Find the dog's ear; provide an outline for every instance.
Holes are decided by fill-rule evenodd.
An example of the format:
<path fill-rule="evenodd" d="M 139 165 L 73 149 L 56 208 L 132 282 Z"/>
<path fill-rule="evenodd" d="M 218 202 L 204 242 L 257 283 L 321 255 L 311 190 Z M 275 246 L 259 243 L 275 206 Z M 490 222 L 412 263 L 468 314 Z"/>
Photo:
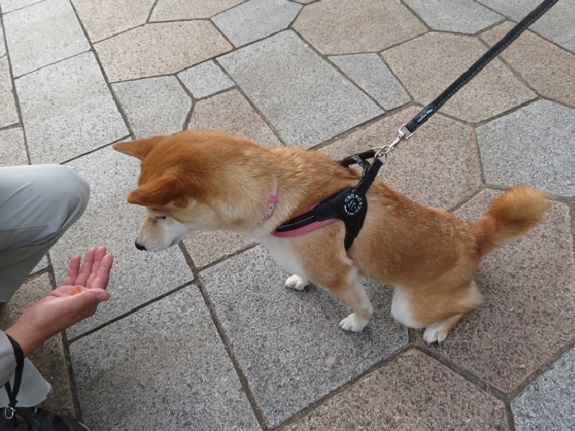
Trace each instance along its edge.
<path fill-rule="evenodd" d="M 173 175 L 165 175 L 135 189 L 129 194 L 127 199 L 129 203 L 145 206 L 162 206 L 174 201 L 180 200 L 185 197 L 188 192 L 186 185 L 177 177 Z"/>
<path fill-rule="evenodd" d="M 114 149 L 122 153 L 136 157 L 142 160 L 146 157 L 149 153 L 165 136 L 155 136 L 150 138 L 132 141 L 116 143 L 112 145 Z"/>

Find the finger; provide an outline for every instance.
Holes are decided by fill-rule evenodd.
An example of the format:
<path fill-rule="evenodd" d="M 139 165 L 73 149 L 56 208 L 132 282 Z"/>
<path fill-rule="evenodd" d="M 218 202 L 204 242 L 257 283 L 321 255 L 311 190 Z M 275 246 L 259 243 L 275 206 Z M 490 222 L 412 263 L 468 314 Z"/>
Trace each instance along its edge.
<path fill-rule="evenodd" d="M 91 287 L 91 283 L 96 276 L 101 260 L 103 259 L 106 254 L 106 247 L 102 246 L 103 247 L 98 247 L 95 252 L 94 259 L 94 261 L 91 268 L 91 272 L 86 284 L 87 287 Z"/>
<path fill-rule="evenodd" d="M 89 248 L 84 257 L 84 261 L 80 272 L 74 283 L 81 285 L 86 285 L 88 279 L 90 275 L 93 263 L 96 250 L 97 249 L 94 247 Z"/>
<path fill-rule="evenodd" d="M 109 276 L 113 263 L 113 254 L 108 254 L 103 257 L 101 261 L 95 278 L 91 282 L 90 288 L 94 289 L 106 289 L 109 280 Z"/>
<path fill-rule="evenodd" d="M 67 274 L 67 277 L 63 280 L 62 285 L 70 285 L 74 284 L 75 281 L 80 267 L 81 257 L 80 255 L 77 255 L 72 258 L 70 262 L 69 267 Z"/>

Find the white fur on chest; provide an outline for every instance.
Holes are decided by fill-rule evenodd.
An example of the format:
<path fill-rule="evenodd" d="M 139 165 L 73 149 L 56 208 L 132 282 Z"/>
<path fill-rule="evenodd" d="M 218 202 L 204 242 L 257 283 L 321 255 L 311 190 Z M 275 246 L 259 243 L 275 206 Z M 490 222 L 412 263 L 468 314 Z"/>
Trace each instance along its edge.
<path fill-rule="evenodd" d="M 279 238 L 269 234 L 256 238 L 257 241 L 268 249 L 273 257 L 279 265 L 291 273 L 300 275 L 302 277 L 306 277 L 302 266 L 295 251 L 291 246 L 291 241 L 287 238 Z"/>

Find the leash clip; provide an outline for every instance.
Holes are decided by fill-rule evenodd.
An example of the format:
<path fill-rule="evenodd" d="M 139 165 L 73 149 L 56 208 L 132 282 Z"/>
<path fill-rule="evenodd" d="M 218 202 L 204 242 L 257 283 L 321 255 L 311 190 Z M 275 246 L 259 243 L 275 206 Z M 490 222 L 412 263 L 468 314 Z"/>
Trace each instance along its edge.
<path fill-rule="evenodd" d="M 378 148 L 374 148 L 375 153 L 374 158 L 384 157 L 384 160 L 387 159 L 387 155 L 396 148 L 399 143 L 403 140 L 409 140 L 414 134 L 409 132 L 406 127 L 406 124 L 403 124 L 398 130 L 398 136 L 389 144 Z M 405 126 L 407 132 L 402 130 Z"/>

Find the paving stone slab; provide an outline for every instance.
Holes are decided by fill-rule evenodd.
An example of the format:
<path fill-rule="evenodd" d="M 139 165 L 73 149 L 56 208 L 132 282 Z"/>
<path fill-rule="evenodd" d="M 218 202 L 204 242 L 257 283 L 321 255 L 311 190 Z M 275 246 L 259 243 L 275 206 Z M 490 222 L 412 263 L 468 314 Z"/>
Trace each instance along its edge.
<path fill-rule="evenodd" d="M 517 431 L 562 430 L 575 429 L 575 385 L 575 350 L 571 350 L 562 357 L 558 362 L 553 365 L 552 369 L 546 372 L 530 385 L 524 393 L 511 404 Z"/>
<path fill-rule="evenodd" d="M 143 138 L 158 135 L 172 134 L 181 131 L 192 106 L 191 99 L 174 76 L 161 77 L 122 82 L 113 84 L 112 88 L 126 116 L 134 134 L 135 138 Z"/>
<path fill-rule="evenodd" d="M 0 166 L 11 166 L 28 164 L 28 162 L 23 131 L 20 127 L 8 129 L 0 131 Z"/>
<path fill-rule="evenodd" d="M 12 68 L 15 78 L 47 65 L 89 50 L 90 46 L 83 32 L 69 0 L 47 0 L 34 5 L 5 15 L 4 20 L 7 43 L 9 49 Z"/>
<path fill-rule="evenodd" d="M 400 144 L 389 157 L 385 165 L 378 174 L 378 178 L 391 187 L 420 203 L 447 210 L 454 206 L 467 196 L 479 188 L 481 180 L 477 148 L 472 137 L 472 129 L 446 117 L 438 113 L 422 127 L 417 132 L 410 140 Z M 406 123 L 419 112 L 419 108 L 410 108 L 402 112 L 382 119 L 362 129 L 357 130 L 325 147 L 319 151 L 337 160 L 361 152 L 390 143 L 397 137 L 397 130 L 401 125 Z"/>
<path fill-rule="evenodd" d="M 392 362 L 369 374 L 351 387 L 329 400 L 298 422 L 286 429 L 290 431 L 310 431 L 328 430 L 332 431 L 375 430 L 411 431 L 450 430 L 482 431 L 489 430 L 509 430 L 506 420 L 505 406 L 502 402 L 491 396 L 425 354 L 413 349 L 406 352 Z"/>
<path fill-rule="evenodd" d="M 557 195 L 568 196 L 575 196 L 575 167 L 572 156 L 575 143 L 575 110 L 547 100 L 540 100 L 526 107 L 477 128 L 477 136 L 481 153 L 486 183 L 495 185 L 508 186 L 521 182 L 528 182 Z"/>
<path fill-rule="evenodd" d="M 40 261 L 35 267 L 32 271 L 31 274 L 34 274 L 47 268 L 48 268 L 49 264 L 47 256 L 44 256 Z"/>
<path fill-rule="evenodd" d="M 245 136 L 267 146 L 277 146 L 282 144 L 264 120 L 253 109 L 248 102 L 241 94 L 238 90 L 232 90 L 198 101 L 195 106 L 188 127 L 191 130 L 217 130 Z"/>
<path fill-rule="evenodd" d="M 210 232 L 196 231 L 189 234 L 183 241 L 184 244 L 194 264 L 198 268 L 202 268 L 219 260 L 236 253 L 254 244 L 247 238 L 237 233 L 220 231 Z"/>
<path fill-rule="evenodd" d="M 377 52 L 413 38 L 425 32 L 426 28 L 406 7 L 397 0 L 325 0 L 304 7 L 293 26 L 302 36 L 309 43 L 322 53 L 326 55 Z"/>
<path fill-rule="evenodd" d="M 94 55 L 89 52 L 44 68 L 16 80 L 16 86 L 31 159 L 32 163 L 41 163 L 62 162 L 126 136 L 128 131 L 111 95 Z"/>
<path fill-rule="evenodd" d="M 332 56 L 328 58 L 345 74 L 378 102 L 382 106 L 384 110 L 390 110 L 405 104 L 411 100 L 399 81 L 394 77 L 387 66 L 377 54 L 356 54 L 352 55 Z"/>
<path fill-rule="evenodd" d="M 530 28 L 553 42 L 572 52 L 575 52 L 575 16 L 572 11 L 575 10 L 575 0 L 561 0 L 554 5 L 550 10 L 537 21 Z M 483 4 L 508 17 L 517 22 L 521 20 L 541 3 L 539 0 L 478 0 L 478 2 Z"/>
<path fill-rule="evenodd" d="M 145 210 L 141 207 L 126 203 L 127 194 L 136 187 L 139 173 L 139 160 L 119 153 L 108 147 L 75 160 L 70 163 L 91 186 L 91 194 L 89 204 L 84 214 L 66 233 L 50 251 L 51 258 L 57 283 L 65 277 L 69 261 L 75 254 L 84 254 L 89 247 L 104 245 L 116 258 L 111 274 L 109 289 L 112 297 L 108 302 L 100 305 L 98 312 L 92 317 L 74 326 L 67 331 L 68 337 L 72 338 L 97 327 L 191 281 L 193 276 L 179 247 L 173 247 L 160 253 L 146 253 L 137 250 L 134 245 L 138 230 L 145 216 Z"/>
<path fill-rule="evenodd" d="M 145 23 L 154 4 L 154 0 L 124 0 L 120 2 L 113 0 L 102 0 L 95 2 L 91 0 L 72 0 L 78 14 L 92 42 L 96 42 Z"/>
<path fill-rule="evenodd" d="M 152 21 L 162 21 L 192 19 L 202 19 L 209 18 L 217 14 L 244 2 L 246 0 L 159 0 L 156 5 L 150 19 Z"/>
<path fill-rule="evenodd" d="M 233 87 L 235 84 L 222 70 L 214 61 L 208 61 L 192 67 L 178 74 L 178 77 L 193 95 L 197 99 L 205 97 Z"/>
<path fill-rule="evenodd" d="M 238 6 L 215 16 L 211 19 L 216 25 L 236 47 L 239 47 L 264 38 L 272 34 L 287 28 L 295 18 L 303 6 L 286 0 L 250 0 Z"/>
<path fill-rule="evenodd" d="M 501 54 L 500 54 L 511 67 L 520 74 L 525 81 L 542 96 L 575 107 L 575 55 L 560 48 L 541 38 L 531 31 L 527 31 L 523 34 Z M 513 23 L 507 22 L 482 34 L 481 38 L 492 46 L 502 38 L 512 27 Z"/>
<path fill-rule="evenodd" d="M 483 259 L 476 276 L 476 281 L 486 301 L 479 307 L 464 317 L 440 347 L 435 347 L 436 351 L 454 363 L 478 376 L 503 392 L 510 392 L 547 361 L 572 338 L 575 330 L 575 273 L 570 212 L 566 204 L 554 202 L 540 225 L 534 230 L 514 242 L 492 252 Z M 500 192 L 484 190 L 454 214 L 466 220 L 475 219 L 482 215 Z"/>
<path fill-rule="evenodd" d="M 56 335 L 44 343 L 28 357 L 52 387 L 51 391 L 47 399 L 41 406 L 58 414 L 75 416 L 75 410 L 73 401 L 72 384 L 67 367 L 67 360 L 61 335 Z M 21 315 L 25 310 L 35 302 L 50 294 L 52 287 L 48 273 L 35 277 L 30 277 L 17 291 L 9 302 L 3 305 L 0 311 L 0 327 L 5 329 L 12 325 Z"/>
<path fill-rule="evenodd" d="M 99 331 L 73 343 L 69 348 L 76 379 L 76 385 L 84 419 L 92 431 L 151 429 L 160 430 L 261 430 L 255 417 L 232 364 L 220 339 L 199 291 L 194 285 L 162 299 Z"/>
<path fill-rule="evenodd" d="M 19 122 L 18 113 L 17 113 L 9 67 L 8 57 L 0 58 L 0 127 L 5 127 Z"/>
<path fill-rule="evenodd" d="M 41 2 L 45 0 L 0 0 L 0 4 L 2 8 L 2 12 L 5 13 L 9 12 L 29 6 Z"/>
<path fill-rule="evenodd" d="M 389 289 L 369 281 L 367 290 L 376 311 L 373 319 L 363 333 L 350 333 L 338 329 L 338 322 L 351 311 L 323 288 L 311 286 L 302 292 L 285 289 L 282 285 L 289 274 L 278 267 L 263 247 L 259 246 L 199 273 L 200 277 L 226 334 L 234 347 L 235 355 L 269 427 L 275 427 L 300 410 L 327 394 L 388 356 L 407 342 L 407 332 L 391 319 L 389 312 L 391 296 Z"/>
<path fill-rule="evenodd" d="M 379 115 L 383 112 L 373 101 L 341 75 L 328 63 L 319 56 L 293 32 L 288 30 L 266 39 L 223 56 L 217 59 L 239 85 L 254 104 L 272 124 L 284 142 L 308 148 L 332 137 Z"/>
<path fill-rule="evenodd" d="M 431 32 L 417 39 L 388 50 L 381 55 L 394 73 L 414 99 L 424 105 L 433 100 L 485 53 L 486 48 L 479 40 L 468 36 Z M 470 122 L 476 123 L 500 114 L 536 97 L 536 94 L 519 81 L 507 67 L 499 60 L 495 59 L 488 65 L 472 80 L 449 100 L 440 110 L 445 113 Z"/>
<path fill-rule="evenodd" d="M 479 4 L 472 0 L 443 0 L 439 1 L 419 0 L 405 0 L 406 4 L 424 21 L 431 27 L 436 30 L 473 34 L 486 28 L 504 19 L 502 16 Z"/>
<path fill-rule="evenodd" d="M 160 75 L 177 73 L 186 68 L 231 50 L 232 46 L 224 39 L 211 22 L 205 21 L 186 21 L 182 22 L 152 23 L 130 30 L 111 38 L 95 44 L 98 54 L 109 80 L 113 82 Z"/>

